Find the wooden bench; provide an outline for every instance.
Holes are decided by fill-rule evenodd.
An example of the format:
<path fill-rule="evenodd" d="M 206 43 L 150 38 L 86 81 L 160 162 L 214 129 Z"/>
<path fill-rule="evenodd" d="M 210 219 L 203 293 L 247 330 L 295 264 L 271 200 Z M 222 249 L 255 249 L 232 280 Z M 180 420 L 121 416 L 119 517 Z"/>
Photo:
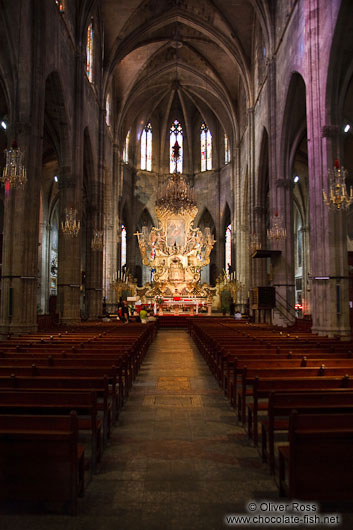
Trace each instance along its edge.
<path fill-rule="evenodd" d="M 14 415 L 19 414 L 48 415 L 68 415 L 73 409 L 77 412 L 79 429 L 91 431 L 91 469 L 94 474 L 97 468 L 97 463 L 99 459 L 99 442 L 101 434 L 101 422 L 97 418 L 97 396 L 95 391 L 70 391 L 64 390 L 59 392 L 47 391 L 11 390 L 0 390 L 0 414 Z"/>
<path fill-rule="evenodd" d="M 275 468 L 275 432 L 282 431 L 288 431 L 289 425 L 289 417 L 291 410 L 296 409 L 300 413 L 324 413 L 328 414 L 334 412 L 353 412 L 353 388 L 349 389 L 342 388 L 338 389 L 331 388 L 319 391 L 315 390 L 295 391 L 272 392 L 269 397 L 267 417 L 261 421 L 261 450 L 263 462 L 268 459 L 271 473 L 273 473 Z"/>
<path fill-rule="evenodd" d="M 353 387 L 353 379 L 348 376 L 323 376 L 317 375 L 312 377 L 289 377 L 285 378 L 271 377 L 256 377 L 253 382 L 250 390 L 252 401 L 248 401 L 248 410 L 247 425 L 249 438 L 254 437 L 254 445 L 257 446 L 258 440 L 258 416 L 259 412 L 267 412 L 268 406 L 268 399 L 271 393 L 277 391 L 281 392 L 292 391 L 313 391 L 311 390 L 323 391 L 338 388 L 344 388 L 349 389 Z"/>
<path fill-rule="evenodd" d="M 72 412 L 67 416 L 44 416 L 20 415 L 8 416 L 0 415 L 0 501 L 1 511 L 37 510 L 42 511 L 54 507 L 60 511 L 64 509 L 73 515 L 77 514 L 77 497 L 84 494 L 84 451 L 82 445 L 78 444 L 78 422 L 76 413 Z"/>
<path fill-rule="evenodd" d="M 242 373 L 241 387 L 237 393 L 238 418 L 245 426 L 246 422 L 246 398 L 253 395 L 253 386 L 255 379 L 268 378 L 276 379 L 293 378 L 323 377 L 323 376 L 332 377 L 340 377 L 353 375 L 353 366 L 341 367 L 334 367 L 332 368 L 323 366 L 321 367 L 279 368 L 268 368 L 268 367 L 248 369 L 244 366 Z"/>
<path fill-rule="evenodd" d="M 99 410 L 103 410 L 105 419 L 104 424 L 105 434 L 109 436 L 111 423 L 117 421 L 122 400 L 121 394 L 122 390 L 122 382 L 117 380 L 116 368 L 108 364 L 106 368 L 97 366 L 94 370 L 90 370 L 93 366 L 89 365 L 90 371 L 87 373 L 84 369 L 86 366 L 81 367 L 78 362 L 60 367 L 56 366 L 49 368 L 49 371 L 41 368 L 47 368 L 47 365 L 17 366 L 2 366 L 0 359 L 0 379 L 8 377 L 19 378 L 23 377 L 34 378 L 39 381 L 46 378 L 59 379 L 56 386 L 60 385 L 60 381 L 64 382 L 64 387 L 75 389 L 86 388 L 92 388 L 96 386 L 99 397 L 103 397 L 103 406 L 99 405 Z M 33 381 L 33 389 L 37 385 Z M 41 382 L 38 388 L 43 387 Z M 85 387 L 85 381 L 89 382 Z M 66 386 L 65 381 L 69 381 Z"/>
<path fill-rule="evenodd" d="M 64 375 L 70 375 L 70 370 L 79 370 L 81 375 L 90 376 L 104 373 L 110 377 L 113 376 L 119 389 L 119 398 L 122 406 L 125 397 L 127 397 L 132 386 L 133 378 L 133 371 L 131 366 L 126 359 L 120 359 L 115 356 L 103 356 L 96 355 L 88 356 L 60 355 L 56 356 L 46 354 L 26 357 L 21 354 L 2 357 L 0 355 L 0 374 L 5 375 L 8 371 L 9 365 L 17 373 L 21 373 L 21 370 L 32 368 L 32 375 L 44 374 L 48 374 L 56 368 L 61 368 Z M 44 371 L 47 367 L 47 372 Z"/>
<path fill-rule="evenodd" d="M 321 501 L 341 501 L 353 499 L 353 414 L 349 413 L 339 414 L 300 414 L 295 411 L 291 413 L 289 424 L 289 446 L 279 446 L 279 495 L 297 499 Z"/>
<path fill-rule="evenodd" d="M 228 365 L 227 374 L 224 385 L 226 395 L 229 395 L 232 406 L 236 407 L 237 377 L 242 374 L 244 369 L 251 370 L 258 369 L 291 368 L 319 368 L 321 369 L 346 367 L 348 369 L 353 367 L 353 359 L 333 357 L 329 357 L 324 360 L 310 357 L 311 356 L 303 356 L 295 358 L 286 358 L 281 355 L 277 356 L 261 356 L 255 359 L 246 356 L 234 358 Z"/>

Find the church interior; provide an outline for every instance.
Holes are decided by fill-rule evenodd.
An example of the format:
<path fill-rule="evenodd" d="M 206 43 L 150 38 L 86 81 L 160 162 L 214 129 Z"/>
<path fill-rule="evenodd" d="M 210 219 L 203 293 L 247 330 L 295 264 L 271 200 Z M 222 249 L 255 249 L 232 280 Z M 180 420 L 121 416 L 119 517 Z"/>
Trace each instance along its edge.
<path fill-rule="evenodd" d="M 233 525 L 231 514 L 271 517 L 270 505 L 300 499 L 307 518 L 330 513 L 341 528 L 352 528 L 353 511 L 345 505 L 353 499 L 353 345 L 353 6 L 349 0 L 0 0 L 0 514 L 6 528 L 132 529 L 218 530 Z M 304 529 L 312 520 L 302 518 L 299 522 Z M 339 502 L 339 510 L 332 510 L 331 501 Z"/>

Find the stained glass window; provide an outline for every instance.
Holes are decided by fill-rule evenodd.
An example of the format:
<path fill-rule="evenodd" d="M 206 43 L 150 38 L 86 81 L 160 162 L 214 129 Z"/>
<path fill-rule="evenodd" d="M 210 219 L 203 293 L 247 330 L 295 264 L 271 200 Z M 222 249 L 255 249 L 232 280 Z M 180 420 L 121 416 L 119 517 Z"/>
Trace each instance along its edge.
<path fill-rule="evenodd" d="M 225 159 L 225 164 L 228 164 L 230 161 L 230 151 L 229 140 L 226 134 L 224 134 L 224 141 Z"/>
<path fill-rule="evenodd" d="M 130 135 L 130 131 L 126 134 L 125 143 L 123 151 L 123 162 L 127 164 L 128 164 L 129 160 L 129 145 Z"/>
<path fill-rule="evenodd" d="M 110 91 L 107 95 L 106 102 L 106 123 L 109 128 L 111 124 L 111 96 Z"/>
<path fill-rule="evenodd" d="M 149 120 L 143 131 L 141 137 L 141 169 L 143 170 L 152 171 L 152 126 Z"/>
<path fill-rule="evenodd" d="M 64 1 L 62 0 L 55 0 L 56 4 L 57 5 L 60 12 L 64 12 Z"/>
<path fill-rule="evenodd" d="M 232 268 L 231 251 L 231 244 L 232 226 L 233 225 L 229 224 L 226 229 L 225 238 L 225 269 L 227 274 L 227 276 Z"/>
<path fill-rule="evenodd" d="M 182 174 L 183 164 L 183 130 L 181 125 L 179 121 L 175 120 L 172 124 L 170 131 L 170 173 L 177 172 Z M 177 142 L 180 148 L 179 152 L 180 158 L 176 161 L 174 160 L 173 155 L 173 148 L 176 142 Z"/>
<path fill-rule="evenodd" d="M 86 58 L 86 73 L 88 78 L 91 83 L 93 82 L 93 42 L 94 38 L 93 31 L 93 22 L 92 20 L 88 27 L 87 32 Z"/>
<path fill-rule="evenodd" d="M 122 223 L 121 232 L 121 267 L 122 267 L 127 264 L 126 263 L 127 246 L 126 239 L 126 229 L 124 225 Z"/>
<path fill-rule="evenodd" d="M 200 138 L 201 142 L 201 171 L 212 170 L 212 136 L 210 131 L 208 127 L 204 121 L 202 121 L 201 128 Z"/>

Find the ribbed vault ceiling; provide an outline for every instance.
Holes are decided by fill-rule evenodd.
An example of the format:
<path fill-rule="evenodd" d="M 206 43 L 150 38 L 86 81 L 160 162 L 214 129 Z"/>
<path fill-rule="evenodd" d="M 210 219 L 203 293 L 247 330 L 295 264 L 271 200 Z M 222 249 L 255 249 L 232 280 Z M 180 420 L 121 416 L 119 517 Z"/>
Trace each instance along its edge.
<path fill-rule="evenodd" d="M 160 110 L 162 116 L 168 114 L 176 96 L 186 121 L 190 121 L 196 109 L 206 120 L 209 115 L 215 114 L 226 131 L 236 137 L 238 125 L 237 110 L 240 96 L 249 107 L 252 103 L 252 92 L 251 65 L 253 54 L 254 28 L 260 27 L 267 47 L 268 8 L 266 0 L 105 0 L 101 3 L 105 37 L 106 88 L 114 80 L 118 120 L 118 129 L 122 134 L 126 133 L 126 126 L 139 116 L 148 118 L 152 110 Z"/>

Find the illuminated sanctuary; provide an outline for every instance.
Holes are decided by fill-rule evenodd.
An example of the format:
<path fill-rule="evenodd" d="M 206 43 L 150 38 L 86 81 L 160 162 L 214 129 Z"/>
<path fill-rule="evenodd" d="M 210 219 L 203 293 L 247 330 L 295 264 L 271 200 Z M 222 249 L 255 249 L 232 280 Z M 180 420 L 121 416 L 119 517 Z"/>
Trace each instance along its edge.
<path fill-rule="evenodd" d="M 255 321 L 290 327 L 299 319 L 316 334 L 350 338 L 353 325 L 353 195 L 349 194 L 353 181 L 353 21 L 352 0 L 203 0 L 76 0 L 49 0 L 38 2 L 2 0 L 0 14 L 0 201 L 0 335 L 31 332 L 47 321 L 70 325 L 116 313 L 119 298 L 157 299 L 192 298 L 212 302 L 212 313 L 229 312 L 231 304 Z M 258 293 L 272 292 L 265 305 L 259 302 Z M 179 146 L 179 158 L 172 157 L 174 145 Z"/>
<path fill-rule="evenodd" d="M 198 227 L 194 227 L 193 223 L 198 211 L 193 191 L 188 185 L 183 177 L 177 172 L 180 155 L 180 146 L 176 140 L 172 155 L 175 165 L 175 171 L 170 177 L 166 185 L 157 193 L 156 210 L 159 226 L 153 227 L 149 232 L 146 226 L 142 227 L 142 232 L 136 232 L 143 264 L 151 269 L 152 282 L 145 284 L 142 288 L 138 289 L 139 293 L 147 298 L 156 297 L 179 299 L 183 297 L 192 297 L 212 299 L 215 289 L 205 283 L 201 284 L 201 269 L 210 263 L 210 254 L 215 243 L 214 238 L 209 227 L 205 228 L 203 232 Z"/>

